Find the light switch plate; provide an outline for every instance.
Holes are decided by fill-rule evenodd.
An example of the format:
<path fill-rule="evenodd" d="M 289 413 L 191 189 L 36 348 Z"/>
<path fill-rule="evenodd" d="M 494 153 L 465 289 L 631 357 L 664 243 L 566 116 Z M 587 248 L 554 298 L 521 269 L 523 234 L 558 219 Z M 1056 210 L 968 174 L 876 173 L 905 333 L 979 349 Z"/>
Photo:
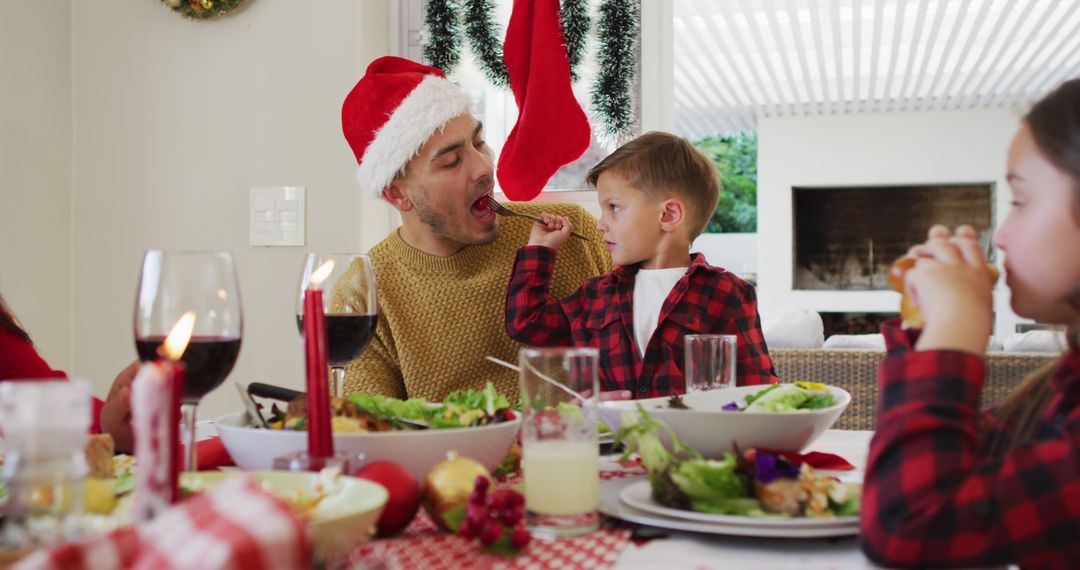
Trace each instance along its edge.
<path fill-rule="evenodd" d="M 251 187 L 249 197 L 249 243 L 253 246 L 303 246 L 305 242 L 305 187 L 293 186 L 281 187 Z"/>

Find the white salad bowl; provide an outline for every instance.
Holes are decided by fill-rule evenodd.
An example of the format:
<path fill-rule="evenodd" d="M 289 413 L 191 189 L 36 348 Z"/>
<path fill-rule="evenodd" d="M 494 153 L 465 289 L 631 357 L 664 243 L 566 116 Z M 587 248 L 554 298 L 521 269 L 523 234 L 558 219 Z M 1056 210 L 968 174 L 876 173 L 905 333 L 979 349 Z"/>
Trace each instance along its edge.
<path fill-rule="evenodd" d="M 706 457 L 719 457 L 726 452 L 733 451 L 736 445 L 741 449 L 760 448 L 782 451 L 800 452 L 833 425 L 850 403 L 851 395 L 839 387 L 826 386 L 836 402 L 828 408 L 787 412 L 725 411 L 721 407 L 767 388 L 764 384 L 686 394 L 682 398 L 688 409 L 670 408 L 668 397 L 634 400 L 601 402 L 597 404 L 599 415 L 614 433 L 621 428 L 625 419 L 638 417 L 638 403 L 654 418 L 668 425 L 680 439 Z M 666 431 L 662 429 L 662 440 L 670 446 Z"/>
<path fill-rule="evenodd" d="M 432 466 L 446 459 L 448 451 L 455 451 L 458 455 L 476 460 L 491 471 L 498 467 L 514 443 L 520 424 L 520 415 L 515 420 L 474 427 L 362 433 L 336 433 L 333 437 L 335 450 L 353 456 L 363 452 L 365 462 L 384 460 L 399 463 L 422 484 Z M 248 470 L 271 471 L 274 458 L 305 450 L 308 444 L 307 432 L 301 431 L 266 429 L 252 427 L 245 411 L 217 418 L 215 425 L 223 443 L 238 467 Z"/>
<path fill-rule="evenodd" d="M 332 489 L 305 518 L 315 550 L 323 560 L 341 559 L 354 544 L 372 537 L 375 524 L 388 499 L 388 493 L 382 485 L 352 477 L 339 477 L 332 480 Z M 291 497 L 313 497 L 317 488 L 326 491 L 325 481 L 318 473 L 274 471 L 250 473 L 265 489 L 280 498 Z M 181 474 L 181 485 L 192 490 L 203 490 L 218 484 L 237 474 L 222 472 L 195 472 Z"/>

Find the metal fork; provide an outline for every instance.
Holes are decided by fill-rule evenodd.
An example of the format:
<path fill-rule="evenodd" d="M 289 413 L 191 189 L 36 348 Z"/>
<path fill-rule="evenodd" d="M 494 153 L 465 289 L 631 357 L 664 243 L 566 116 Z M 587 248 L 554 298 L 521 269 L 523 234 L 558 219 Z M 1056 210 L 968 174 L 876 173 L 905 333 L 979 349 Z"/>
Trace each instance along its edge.
<path fill-rule="evenodd" d="M 508 208 L 499 203 L 492 198 L 489 198 L 488 203 L 489 209 L 500 216 L 522 217 L 533 221 L 542 223 L 542 219 L 536 216 L 515 211 Z M 571 231 L 571 236 L 587 241 L 591 241 L 590 238 L 575 231 Z"/>

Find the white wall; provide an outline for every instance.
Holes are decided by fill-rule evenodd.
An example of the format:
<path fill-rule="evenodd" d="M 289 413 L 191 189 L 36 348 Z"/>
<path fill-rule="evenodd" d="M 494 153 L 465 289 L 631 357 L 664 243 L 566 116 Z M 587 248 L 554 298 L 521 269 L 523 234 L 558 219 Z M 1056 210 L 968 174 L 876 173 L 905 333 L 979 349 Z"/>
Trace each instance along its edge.
<path fill-rule="evenodd" d="M 691 251 L 703 253 L 710 264 L 721 267 L 738 276 L 757 271 L 758 262 L 757 233 L 706 233 L 698 237 L 691 246 Z"/>
<path fill-rule="evenodd" d="M 69 2 L 50 1 L 0 0 L 0 93 L 0 291 L 32 337 L 39 351 L 54 368 L 69 369 L 72 359 L 70 320 L 71 308 L 71 263 L 70 194 L 72 117 L 71 112 L 71 23 Z"/>
<path fill-rule="evenodd" d="M 991 181 L 995 182 L 994 225 L 999 226 L 1011 200 L 1005 177 L 1007 148 L 1017 128 L 1021 114 L 1013 110 L 986 110 L 982 111 L 872 114 L 794 118 L 760 118 L 758 124 L 758 250 L 759 302 L 763 312 L 795 306 L 821 311 L 897 311 L 899 294 L 887 291 L 792 291 L 792 221 L 791 190 L 792 186 L 917 184 Z M 1007 289 L 1000 281 L 995 291 L 996 334 L 1011 333 L 1018 318 L 1009 309 Z"/>
<path fill-rule="evenodd" d="M 296 387 L 303 386 L 302 351 L 295 321 L 295 291 L 304 251 L 365 251 L 389 230 L 386 207 L 361 197 L 354 178 L 356 162 L 340 131 L 340 104 L 371 59 L 391 51 L 390 3 L 386 1 L 322 0 L 318 2 L 257 1 L 235 14 L 213 21 L 186 21 L 157 2 L 71 2 L 74 97 L 73 196 L 74 370 L 95 380 L 95 392 L 102 395 L 118 369 L 135 358 L 131 323 L 138 269 L 143 251 L 149 248 L 231 249 L 237 263 L 245 317 L 244 344 L 230 380 L 262 381 Z M 250 186 L 298 185 L 307 187 L 307 246 L 290 248 L 248 247 L 247 209 Z M 226 385 L 203 400 L 202 418 L 241 409 L 234 390 Z"/>

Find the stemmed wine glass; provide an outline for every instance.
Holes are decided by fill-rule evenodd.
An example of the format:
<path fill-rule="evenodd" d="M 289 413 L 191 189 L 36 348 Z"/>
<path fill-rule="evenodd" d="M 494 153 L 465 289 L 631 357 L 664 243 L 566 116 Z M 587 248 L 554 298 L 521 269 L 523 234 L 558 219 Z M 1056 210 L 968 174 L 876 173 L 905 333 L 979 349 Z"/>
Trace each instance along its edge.
<path fill-rule="evenodd" d="M 190 311 L 196 316 L 190 341 L 180 359 L 186 365 L 186 379 L 183 390 L 181 412 L 186 450 L 184 461 L 185 472 L 198 470 L 195 455 L 195 422 L 198 404 L 202 397 L 222 384 L 234 366 L 240 349 L 242 333 L 242 311 L 236 274 L 231 254 L 227 252 L 149 250 L 145 254 L 140 275 L 134 318 L 134 333 L 139 360 L 146 362 L 160 358 L 158 351 L 168 333 L 184 313 Z"/>
<path fill-rule="evenodd" d="M 304 292 L 310 287 L 312 274 L 328 262 L 332 262 L 332 268 L 327 278 L 317 287 L 324 291 L 323 298 L 326 326 L 328 363 L 333 377 L 332 393 L 338 397 L 343 397 L 343 387 L 346 365 L 361 355 L 373 338 L 378 314 L 375 276 L 369 256 L 361 254 L 331 254 L 309 253 L 305 259 L 297 297 L 297 324 L 303 335 Z"/>

